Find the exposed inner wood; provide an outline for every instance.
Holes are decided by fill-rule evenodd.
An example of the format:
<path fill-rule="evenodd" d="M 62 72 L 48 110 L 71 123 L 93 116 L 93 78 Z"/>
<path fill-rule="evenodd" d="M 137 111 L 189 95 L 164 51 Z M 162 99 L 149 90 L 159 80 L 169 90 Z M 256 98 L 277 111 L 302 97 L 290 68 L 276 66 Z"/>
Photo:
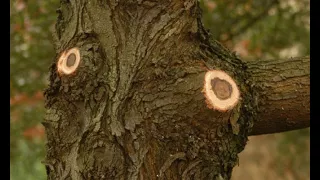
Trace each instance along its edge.
<path fill-rule="evenodd" d="M 69 67 L 73 66 L 75 64 L 76 60 L 76 55 L 73 53 L 69 54 L 69 56 L 67 58 L 66 65 Z"/>
<path fill-rule="evenodd" d="M 80 52 L 78 48 L 76 47 L 73 48 L 63 52 L 60 56 L 58 60 L 57 67 L 57 69 L 60 75 L 68 75 L 74 72 L 78 68 L 80 61 Z"/>
<path fill-rule="evenodd" d="M 236 83 L 235 82 L 227 73 L 220 70 L 211 70 L 206 73 L 205 77 L 204 90 L 204 94 L 207 99 L 207 103 L 209 108 L 220 111 L 224 112 L 231 109 L 236 106 L 239 101 L 240 93 Z"/>
<path fill-rule="evenodd" d="M 219 99 L 224 100 L 230 98 L 230 97 L 232 93 L 232 87 L 230 83 L 225 80 L 223 80 L 219 78 L 215 78 L 211 80 L 211 83 L 212 89 L 215 94 Z"/>
<path fill-rule="evenodd" d="M 86 1 L 74 0 L 72 1 L 62 1 L 54 35 L 57 53 L 64 52 L 72 48 L 51 66 L 50 84 L 45 93 L 47 110 L 44 122 L 48 141 L 47 152 L 45 163 L 49 180 L 56 179 L 174 179 L 230 179 L 233 167 L 238 163 L 238 155 L 245 147 L 249 130 L 257 114 L 264 118 L 268 112 L 275 113 L 279 112 L 279 105 L 273 104 L 276 110 L 268 109 L 268 96 L 274 94 L 264 86 L 253 91 L 254 83 L 259 84 L 269 77 L 259 65 L 255 74 L 253 69 L 249 68 L 238 58 L 219 43 L 211 39 L 209 34 L 203 29 L 198 1 L 165 0 L 161 1 L 94 0 Z M 220 85 L 214 84 L 218 95 L 212 91 L 212 81 L 215 77 L 221 79 Z M 70 53 L 74 53 L 76 60 L 71 67 L 73 57 L 70 57 L 70 63 L 66 62 Z M 251 72 L 259 77 L 259 81 L 249 78 Z M 265 104 L 255 102 L 256 97 L 261 98 Z M 233 88 L 227 87 L 223 80 L 227 81 Z M 264 111 L 257 111 L 258 104 Z M 73 74 L 68 76 L 63 74 Z"/>

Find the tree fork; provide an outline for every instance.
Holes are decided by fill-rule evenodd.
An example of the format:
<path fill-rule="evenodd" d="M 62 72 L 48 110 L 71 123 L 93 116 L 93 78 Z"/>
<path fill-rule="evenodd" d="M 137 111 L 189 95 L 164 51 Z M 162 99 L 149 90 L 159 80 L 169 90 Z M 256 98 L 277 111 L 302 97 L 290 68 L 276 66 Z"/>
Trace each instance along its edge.
<path fill-rule="evenodd" d="M 50 71 L 50 84 L 45 93 L 47 111 L 44 122 L 48 142 L 45 163 L 49 179 L 189 179 L 230 179 L 233 167 L 238 163 L 238 155 L 244 148 L 253 125 L 257 129 L 252 132 L 269 132 L 273 126 L 258 125 L 273 120 L 263 119 L 268 110 L 278 114 L 279 104 L 274 104 L 274 108 L 269 108 L 267 102 L 278 87 L 267 89 L 269 84 L 273 85 L 260 69 L 254 70 L 255 63 L 246 64 L 216 41 L 212 40 L 209 34 L 203 28 L 198 0 L 179 1 L 132 1 L 92 0 L 88 1 L 72 0 L 61 0 L 61 5 L 54 35 L 56 52 L 56 57 Z M 265 76 L 267 84 L 262 83 Z"/>

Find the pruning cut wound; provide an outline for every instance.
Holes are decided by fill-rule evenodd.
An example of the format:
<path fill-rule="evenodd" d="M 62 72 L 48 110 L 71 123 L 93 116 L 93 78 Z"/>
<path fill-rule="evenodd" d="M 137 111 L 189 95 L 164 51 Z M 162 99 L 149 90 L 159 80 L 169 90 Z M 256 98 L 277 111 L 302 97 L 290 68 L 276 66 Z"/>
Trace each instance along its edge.
<path fill-rule="evenodd" d="M 208 71 L 205 75 L 204 87 L 203 92 L 206 99 L 207 106 L 212 109 L 218 110 L 223 112 L 232 109 L 239 101 L 240 93 L 237 86 L 235 82 L 229 75 L 222 71 L 218 70 L 210 70 L 212 71 Z"/>
<path fill-rule="evenodd" d="M 58 71 L 60 74 L 64 74 L 67 75 L 72 73 L 75 72 L 75 71 L 79 65 L 80 61 L 80 52 L 78 48 L 73 48 L 66 51 L 64 51 L 61 55 L 58 61 L 57 66 Z"/>

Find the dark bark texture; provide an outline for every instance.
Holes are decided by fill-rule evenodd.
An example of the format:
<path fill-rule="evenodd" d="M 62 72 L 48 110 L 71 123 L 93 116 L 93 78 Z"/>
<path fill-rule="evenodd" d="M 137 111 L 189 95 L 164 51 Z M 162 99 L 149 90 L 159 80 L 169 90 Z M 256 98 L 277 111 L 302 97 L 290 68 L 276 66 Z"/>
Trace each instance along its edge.
<path fill-rule="evenodd" d="M 48 178 L 53 180 L 60 179 L 80 180 L 95 179 L 124 179 L 128 180 L 143 179 L 230 179 L 233 167 L 238 163 L 238 153 L 244 149 L 250 131 L 258 114 L 258 93 L 250 83 L 254 81 L 251 77 L 247 65 L 217 42 L 211 39 L 209 34 L 203 28 L 198 0 L 168 0 L 156 1 L 136 0 L 61 0 L 61 6 L 58 10 L 58 18 L 54 35 L 57 54 L 50 69 L 50 85 L 45 92 L 47 113 L 43 123 L 47 136 L 47 154 L 45 162 Z M 203 91 L 205 73 L 210 69 L 222 70 L 231 76 L 237 84 L 241 95 L 240 101 L 236 107 L 226 112 L 221 112 L 208 108 Z M 61 53 L 76 46 L 80 51 L 80 64 L 75 73 L 67 75 L 57 73 L 57 61 Z"/>
<path fill-rule="evenodd" d="M 249 135 L 256 135 L 273 133 L 294 130 L 298 128 L 305 128 L 310 126 L 310 61 L 309 57 L 304 57 L 302 58 L 294 58 L 278 60 L 272 60 L 254 61 L 248 63 L 248 70 L 251 75 L 252 85 L 255 89 L 255 92 L 259 92 L 259 96 L 254 97 L 259 99 L 258 119 Z"/>

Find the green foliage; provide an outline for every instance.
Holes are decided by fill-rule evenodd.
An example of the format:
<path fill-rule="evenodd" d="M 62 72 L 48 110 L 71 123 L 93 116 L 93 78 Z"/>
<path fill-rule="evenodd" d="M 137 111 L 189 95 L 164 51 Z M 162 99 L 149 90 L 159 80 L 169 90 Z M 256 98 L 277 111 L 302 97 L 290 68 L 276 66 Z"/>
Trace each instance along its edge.
<path fill-rule="evenodd" d="M 283 174 L 286 170 L 291 172 L 295 179 L 308 179 L 310 176 L 310 128 L 301 130 L 282 133 L 280 137 L 277 145 L 278 153 L 275 155 L 279 163 L 274 164 L 277 168 L 279 174 Z"/>
<path fill-rule="evenodd" d="M 46 86 L 48 69 L 54 55 L 54 50 L 52 45 L 50 28 L 53 27 L 56 16 L 55 11 L 58 6 L 58 0 L 31 0 L 27 1 L 21 0 L 10 0 L 10 68 L 10 136 L 10 179 L 15 180 L 25 180 L 46 179 L 45 168 L 41 161 L 44 160 L 45 152 L 45 141 L 42 133 L 39 133 L 35 127 L 39 127 L 44 115 L 44 109 L 42 99 L 32 97 L 32 95 L 42 91 Z"/>
<path fill-rule="evenodd" d="M 227 1 L 223 0 L 202 0 L 201 3 L 204 13 L 203 20 L 205 25 L 211 32 L 214 38 L 221 42 L 230 49 L 236 50 L 238 45 L 242 45 L 238 43 L 245 42 L 244 47 L 247 53 L 239 52 L 242 59 L 247 60 L 267 59 L 291 56 L 302 56 L 309 55 L 310 49 L 310 0 L 301 0 L 297 1 L 291 0 L 284 1 L 274 0 L 231 0 Z M 287 53 L 283 51 L 294 47 L 298 48 L 294 51 Z"/>
<path fill-rule="evenodd" d="M 32 107 L 24 105 L 18 105 L 11 108 L 11 112 L 17 114 L 18 112 L 20 116 L 19 119 L 11 118 L 10 121 L 11 130 L 10 131 L 10 179 L 22 179 L 26 180 L 41 179 L 45 179 L 45 170 L 44 165 L 40 163 L 44 158 L 45 153 L 44 145 L 44 141 L 43 137 L 38 137 L 33 132 L 34 137 L 32 139 L 25 137 L 23 131 L 28 128 L 32 127 L 38 124 L 42 119 L 44 115 L 43 104 L 39 103 L 36 107 Z"/>
<path fill-rule="evenodd" d="M 18 0 L 13 0 L 12 3 L 10 18 L 10 72 L 11 88 L 15 90 L 19 89 L 20 92 L 26 92 L 31 93 L 44 88 L 46 84 L 46 75 L 48 70 L 48 66 L 54 55 L 54 51 L 51 40 L 51 35 L 50 30 L 53 26 L 56 17 L 55 10 L 58 6 L 58 0 L 52 0 L 41 1 L 33 0 L 28 1 Z"/>
<path fill-rule="evenodd" d="M 46 179 L 45 168 L 43 164 L 40 162 L 43 160 L 44 154 L 44 142 L 43 140 L 36 142 L 31 142 L 27 141 L 22 137 L 17 137 L 16 143 L 15 141 L 16 146 L 14 147 L 11 146 L 11 149 L 15 148 L 15 152 L 14 153 L 15 155 L 13 159 L 11 157 L 10 164 L 10 179 L 13 180 L 42 180 Z"/>

